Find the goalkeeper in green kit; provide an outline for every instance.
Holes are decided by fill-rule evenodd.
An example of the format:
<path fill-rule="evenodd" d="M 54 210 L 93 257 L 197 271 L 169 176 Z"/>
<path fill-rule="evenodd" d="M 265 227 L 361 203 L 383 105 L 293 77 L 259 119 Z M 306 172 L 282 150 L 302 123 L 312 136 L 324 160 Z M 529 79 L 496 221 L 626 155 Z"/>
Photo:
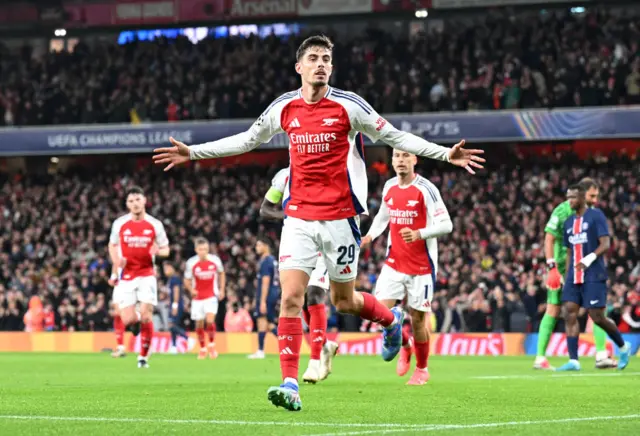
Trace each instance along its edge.
<path fill-rule="evenodd" d="M 570 207 L 568 201 L 564 201 L 555 208 L 545 228 L 545 236 L 544 247 L 548 270 L 546 285 L 548 294 L 546 311 L 539 328 L 537 348 L 537 354 L 534 364 L 534 369 L 553 370 L 545 356 L 548 343 L 553 332 L 561 309 L 561 292 L 563 280 L 566 273 L 566 265 L 567 249 L 563 244 L 564 223 L 574 212 Z M 596 368 L 602 369 L 615 368 L 618 362 L 609 357 L 606 348 L 606 333 L 602 328 L 594 324 L 593 329 L 594 340 L 596 347 Z M 597 184 L 593 179 L 585 178 L 580 181 L 586 193 L 586 201 L 589 208 L 598 202 L 599 189 Z"/>

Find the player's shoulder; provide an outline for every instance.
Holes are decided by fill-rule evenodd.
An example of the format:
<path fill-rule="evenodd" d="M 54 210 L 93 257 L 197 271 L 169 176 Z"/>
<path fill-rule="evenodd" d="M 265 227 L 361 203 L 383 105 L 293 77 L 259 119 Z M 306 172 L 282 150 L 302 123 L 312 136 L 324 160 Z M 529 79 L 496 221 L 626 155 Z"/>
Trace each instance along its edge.
<path fill-rule="evenodd" d="M 144 221 L 147 222 L 156 228 L 160 227 L 164 227 L 162 221 L 155 217 L 149 214 L 145 213 L 144 217 Z"/>
<path fill-rule="evenodd" d="M 129 213 L 122 215 L 117 218 L 113 221 L 113 225 L 116 227 L 121 226 L 130 221 L 132 221 L 132 215 Z"/>
<path fill-rule="evenodd" d="M 595 207 L 588 209 L 593 212 L 591 214 L 600 219 L 605 219 L 606 221 L 606 217 L 602 209 Z"/>
<path fill-rule="evenodd" d="M 434 202 L 438 201 L 438 196 L 439 190 L 431 181 L 424 177 L 420 175 L 416 175 L 415 186 L 428 196 Z"/>
<path fill-rule="evenodd" d="M 221 260 L 218 255 L 210 253 L 210 254 L 207 255 L 208 262 L 209 261 L 213 263 L 217 263 L 221 262 Z"/>
<path fill-rule="evenodd" d="M 330 87 L 327 93 L 326 98 L 342 105 L 348 111 L 363 111 L 368 114 L 371 114 L 374 110 L 364 98 L 353 92 L 347 91 L 332 87 Z"/>
<path fill-rule="evenodd" d="M 552 213 L 554 215 L 564 216 L 568 216 L 572 214 L 573 211 L 572 211 L 568 200 L 562 202 L 555 207 Z"/>
<path fill-rule="evenodd" d="M 383 190 L 387 190 L 392 187 L 398 185 L 398 177 L 395 177 L 388 179 L 385 183 Z"/>
<path fill-rule="evenodd" d="M 280 169 L 275 175 L 272 180 L 275 182 L 275 181 L 279 181 L 285 179 L 289 177 L 290 171 L 290 167 L 285 167 L 287 168 Z"/>
<path fill-rule="evenodd" d="M 261 117 L 263 117 L 267 115 L 275 109 L 281 109 L 292 101 L 301 98 L 300 89 L 295 90 L 287 92 L 274 99 L 268 107 L 266 108 Z"/>
<path fill-rule="evenodd" d="M 187 268 L 191 267 L 197 263 L 199 258 L 197 255 L 194 255 L 187 260 L 186 263 Z"/>

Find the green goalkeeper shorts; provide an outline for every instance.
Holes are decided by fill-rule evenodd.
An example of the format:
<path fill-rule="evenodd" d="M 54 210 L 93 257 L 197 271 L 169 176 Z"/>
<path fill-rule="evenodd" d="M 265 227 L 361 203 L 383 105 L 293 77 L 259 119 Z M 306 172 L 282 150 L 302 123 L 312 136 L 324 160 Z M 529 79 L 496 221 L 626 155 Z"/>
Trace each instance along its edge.
<path fill-rule="evenodd" d="M 552 290 L 547 288 L 547 304 L 551 304 L 559 306 L 561 305 L 561 297 L 562 289 Z"/>

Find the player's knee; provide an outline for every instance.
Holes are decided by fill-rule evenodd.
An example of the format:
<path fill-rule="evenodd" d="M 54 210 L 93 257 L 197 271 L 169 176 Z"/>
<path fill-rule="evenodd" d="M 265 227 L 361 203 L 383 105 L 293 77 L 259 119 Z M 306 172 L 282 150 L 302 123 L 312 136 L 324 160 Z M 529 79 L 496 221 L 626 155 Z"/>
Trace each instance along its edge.
<path fill-rule="evenodd" d="M 547 304 L 545 313 L 550 316 L 557 318 L 559 317 L 561 309 L 559 305 L 548 303 Z"/>
<path fill-rule="evenodd" d="M 595 324 L 602 324 L 605 320 L 605 316 L 602 309 L 589 309 L 589 315 Z"/>
<path fill-rule="evenodd" d="M 140 314 L 142 315 L 141 316 L 140 321 L 143 323 L 153 322 L 152 314 L 148 312 L 144 312 Z"/>
<path fill-rule="evenodd" d="M 314 286 L 310 286 L 307 290 L 307 304 L 308 306 L 320 304 L 324 304 L 325 295 L 325 291 L 321 288 Z"/>
<path fill-rule="evenodd" d="M 412 310 L 414 309 L 410 310 L 410 314 L 413 326 L 415 328 L 419 327 L 420 328 L 424 327 L 426 324 L 426 312 L 414 310 Z"/>
<path fill-rule="evenodd" d="M 288 313 L 293 313 L 291 312 L 299 313 L 302 309 L 304 301 L 304 292 L 299 292 L 298 290 L 294 290 L 291 292 L 285 292 L 283 288 L 283 292 L 281 298 L 281 312 Z"/>

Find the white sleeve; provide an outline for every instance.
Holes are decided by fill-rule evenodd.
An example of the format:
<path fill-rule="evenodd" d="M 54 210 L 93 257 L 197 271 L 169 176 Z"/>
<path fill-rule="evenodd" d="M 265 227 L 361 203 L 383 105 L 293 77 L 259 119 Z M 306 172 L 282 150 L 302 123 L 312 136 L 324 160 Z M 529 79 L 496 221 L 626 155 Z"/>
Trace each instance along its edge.
<path fill-rule="evenodd" d="M 369 236 L 374 240 L 384 232 L 388 226 L 390 217 L 388 208 L 385 202 L 382 201 L 378 212 L 374 218 L 372 222 L 371 226 L 367 234 Z"/>
<path fill-rule="evenodd" d="M 444 147 L 428 141 L 413 134 L 408 132 L 400 131 L 384 118 L 379 115 L 370 105 L 360 97 L 353 93 L 348 93 L 352 99 L 356 99 L 357 104 L 350 104 L 349 109 L 354 113 L 350 113 L 350 120 L 354 129 L 367 135 L 372 141 L 376 142 L 380 140 L 394 148 L 420 156 L 443 161 L 449 161 L 448 155 L 450 148 Z"/>
<path fill-rule="evenodd" d="M 120 243 L 120 237 L 119 233 L 122 226 L 121 222 L 123 222 L 119 219 L 117 219 L 113 222 L 110 235 L 109 242 L 112 245 L 119 245 Z"/>
<path fill-rule="evenodd" d="M 160 248 L 166 247 L 170 244 L 166 233 L 164 225 L 159 220 L 155 220 L 153 223 L 155 230 L 155 241 L 156 245 Z"/>
<path fill-rule="evenodd" d="M 222 262 L 220 258 L 216 255 L 210 255 L 209 258 L 209 260 L 215 264 L 218 271 L 219 272 L 224 272 L 224 267 Z"/>
<path fill-rule="evenodd" d="M 280 193 L 284 193 L 287 180 L 289 176 L 289 167 L 281 170 L 276 174 L 272 180 L 271 187 L 275 189 Z"/>
<path fill-rule="evenodd" d="M 453 225 L 447 209 L 443 201 L 439 191 L 432 183 L 428 182 L 421 185 L 423 191 L 428 215 L 427 226 L 419 230 L 422 239 L 426 239 L 438 237 L 449 233 L 453 230 Z"/>
<path fill-rule="evenodd" d="M 256 148 L 263 143 L 267 143 L 278 133 L 283 131 L 280 124 L 280 115 L 284 105 L 289 99 L 283 99 L 280 97 L 273 102 L 253 124 L 247 131 L 215 141 L 190 146 L 190 159 L 194 160 L 214 158 L 238 155 L 248 152 Z"/>
<path fill-rule="evenodd" d="M 184 276 L 185 279 L 189 280 L 193 279 L 193 272 L 194 258 L 190 258 L 186 263 L 185 267 Z"/>

